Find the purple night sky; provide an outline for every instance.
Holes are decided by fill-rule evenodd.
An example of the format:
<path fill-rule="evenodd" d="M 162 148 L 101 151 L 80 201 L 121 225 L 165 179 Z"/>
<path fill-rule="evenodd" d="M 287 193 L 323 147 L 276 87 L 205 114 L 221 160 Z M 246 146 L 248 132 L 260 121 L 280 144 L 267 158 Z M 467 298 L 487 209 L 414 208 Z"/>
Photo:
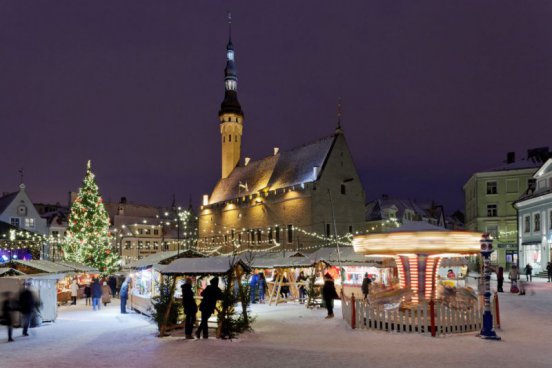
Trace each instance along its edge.
<path fill-rule="evenodd" d="M 105 200 L 116 200 L 125 195 L 129 201 L 168 206 L 174 192 L 179 202 L 187 203 L 190 193 L 198 206 L 202 194 L 210 192 L 220 175 L 220 143 L 217 113 L 224 94 L 223 75 L 227 37 L 226 10 L 232 10 L 234 43 L 239 77 L 239 96 L 245 115 L 242 154 L 256 159 L 271 154 L 274 145 L 286 149 L 332 134 L 336 125 L 336 100 L 343 99 L 343 126 L 369 200 L 384 194 L 415 199 L 433 199 L 444 204 L 448 213 L 463 206 L 462 186 L 474 171 L 495 166 L 512 150 L 520 157 L 527 148 L 550 145 L 552 109 L 552 3 L 544 1 L 292 1 L 284 2 L 234 1 L 81 1 L 67 0 L 33 1 L 0 0 L 0 120 L 2 128 L 0 151 L 0 191 L 15 191 L 19 182 L 18 168 L 24 168 L 28 192 L 34 202 L 66 202 L 68 191 L 78 189 L 90 158 Z"/>

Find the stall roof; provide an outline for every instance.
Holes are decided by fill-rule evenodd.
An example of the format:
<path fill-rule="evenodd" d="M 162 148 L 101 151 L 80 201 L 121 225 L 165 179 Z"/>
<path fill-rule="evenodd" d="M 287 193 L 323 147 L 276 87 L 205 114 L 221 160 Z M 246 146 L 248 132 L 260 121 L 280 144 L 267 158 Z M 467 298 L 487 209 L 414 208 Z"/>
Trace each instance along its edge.
<path fill-rule="evenodd" d="M 27 261 L 23 260 L 14 260 L 13 263 L 35 269 L 44 273 L 64 273 L 75 272 L 74 268 L 58 263 L 53 262 L 46 260 L 31 260 Z"/>
<path fill-rule="evenodd" d="M 11 268 L 0 268 L 0 277 L 4 276 L 23 275 L 24 275 L 24 273 L 15 269 Z"/>
<path fill-rule="evenodd" d="M 204 254 L 196 251 L 190 250 L 183 250 L 179 251 L 168 251 L 156 253 L 130 263 L 125 268 L 135 269 L 139 269 L 146 268 L 161 264 L 167 263 L 173 259 L 171 258 L 184 257 L 204 257 Z"/>
<path fill-rule="evenodd" d="M 373 257 L 369 258 L 360 253 L 356 253 L 353 247 L 340 247 L 339 250 L 340 251 L 341 265 L 346 266 L 371 266 L 369 265 L 380 266 L 381 260 Z M 314 261 L 324 261 L 330 265 L 339 266 L 339 260 L 338 253 L 336 247 L 329 247 L 325 248 L 321 248 L 307 256 Z"/>
<path fill-rule="evenodd" d="M 229 256 L 215 256 L 217 257 L 195 258 L 183 258 L 177 259 L 164 267 L 161 271 L 162 274 L 185 275 L 201 274 L 222 275 L 228 273 L 238 264 L 242 266 L 245 270 L 249 270 L 249 268 L 240 258 Z"/>
<path fill-rule="evenodd" d="M 49 280 L 53 279 L 58 280 L 66 278 L 66 274 L 62 273 L 39 273 L 37 274 L 25 274 L 14 276 L 8 276 L 8 278 L 21 279 L 38 279 Z"/>
<path fill-rule="evenodd" d="M 316 261 L 308 257 L 299 256 L 295 256 L 289 257 L 280 256 L 278 257 L 264 257 L 254 258 L 251 263 L 251 267 L 256 268 L 293 268 L 312 267 L 315 265 Z"/>
<path fill-rule="evenodd" d="M 64 261 L 60 262 L 57 262 L 57 264 L 71 268 L 75 271 L 77 272 L 94 273 L 98 273 L 100 272 L 96 269 L 87 265 L 82 264 L 74 262 L 71 262 Z"/>

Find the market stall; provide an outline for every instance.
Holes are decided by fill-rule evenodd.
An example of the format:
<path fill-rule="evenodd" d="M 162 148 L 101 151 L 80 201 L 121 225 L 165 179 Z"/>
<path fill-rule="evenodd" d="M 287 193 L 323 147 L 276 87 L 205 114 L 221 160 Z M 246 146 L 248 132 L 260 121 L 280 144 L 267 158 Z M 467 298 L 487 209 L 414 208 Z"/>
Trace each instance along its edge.
<path fill-rule="evenodd" d="M 335 247 L 329 247 L 325 248 L 321 248 L 307 256 L 318 262 L 323 261 L 329 266 L 322 271 L 330 274 L 333 278 L 338 294 L 342 292 L 349 297 L 354 293 L 356 296 L 362 295 L 361 287 L 364 276 L 367 272 L 372 282 L 374 287 L 386 287 L 392 285 L 396 280 L 395 272 L 396 268 L 395 262 L 391 258 L 371 257 L 367 257 L 360 253 L 356 253 L 352 247 L 340 247 L 339 250 Z M 318 274 L 318 283 L 323 283 L 322 274 Z"/>
<path fill-rule="evenodd" d="M 18 295 L 20 291 L 24 286 L 25 282 L 30 281 L 32 290 L 41 303 L 39 308 L 41 320 L 44 322 L 52 322 L 56 320 L 57 316 L 57 282 L 65 276 L 62 274 L 58 274 L 48 273 L 46 274 L 39 274 L 12 276 L 0 277 L 0 290 L 13 292 L 14 297 Z M 3 296 L 0 295 L 0 304 L 2 301 Z"/>
<path fill-rule="evenodd" d="M 152 298 L 159 294 L 159 285 L 161 281 L 161 271 L 165 265 L 179 258 L 184 258 L 203 257 L 203 254 L 195 251 L 187 250 L 189 251 L 170 251 L 157 253 L 128 264 L 127 268 L 130 275 L 132 288 L 130 294 L 129 302 L 130 308 L 146 315 L 151 315 L 152 311 Z"/>

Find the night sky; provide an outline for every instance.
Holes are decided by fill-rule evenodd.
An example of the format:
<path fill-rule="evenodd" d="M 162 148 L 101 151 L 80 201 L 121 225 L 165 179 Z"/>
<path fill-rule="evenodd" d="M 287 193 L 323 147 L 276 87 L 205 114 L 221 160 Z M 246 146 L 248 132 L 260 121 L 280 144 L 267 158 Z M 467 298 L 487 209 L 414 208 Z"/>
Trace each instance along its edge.
<path fill-rule="evenodd" d="M 242 155 L 257 159 L 271 154 L 274 145 L 286 149 L 332 134 L 336 125 L 336 104 L 339 97 L 343 99 L 343 127 L 369 200 L 385 195 L 442 202 L 448 213 L 463 207 L 462 186 L 474 171 L 492 167 L 504 160 L 508 150 L 521 155 L 527 148 L 550 145 L 552 108 L 552 1 L 303 1 L 135 1 L 32 1 L 0 0 L 0 192 L 17 190 L 20 168 L 24 168 L 26 186 L 33 202 L 67 202 L 67 191 L 79 189 L 89 158 L 105 199 L 114 201 L 125 195 L 129 201 L 168 206 L 174 192 L 178 201 L 186 204 L 190 194 L 197 206 L 203 193 L 209 193 L 220 176 L 220 137 L 217 113 L 224 94 L 223 74 L 228 33 L 226 11 L 231 10 L 239 80 L 239 96 L 245 115 Z"/>

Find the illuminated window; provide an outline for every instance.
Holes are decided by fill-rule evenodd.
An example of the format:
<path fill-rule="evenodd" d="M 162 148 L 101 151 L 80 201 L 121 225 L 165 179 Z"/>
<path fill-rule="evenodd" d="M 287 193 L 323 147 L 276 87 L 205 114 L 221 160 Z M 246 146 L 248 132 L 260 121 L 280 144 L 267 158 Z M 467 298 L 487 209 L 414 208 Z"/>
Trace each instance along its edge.
<path fill-rule="evenodd" d="M 153 244 L 154 249 L 157 250 L 159 247 L 159 243 L 156 241 L 154 241 Z"/>
<path fill-rule="evenodd" d="M 138 247 L 140 250 L 143 246 L 143 241 L 138 241 Z"/>
<path fill-rule="evenodd" d="M 491 182 L 487 182 L 487 194 L 497 194 L 497 182 L 495 181 L 489 181 Z"/>
<path fill-rule="evenodd" d="M 487 205 L 487 217 L 497 217 L 497 205 L 495 204 L 491 204 Z"/>
<path fill-rule="evenodd" d="M 127 250 L 131 248 L 131 241 L 125 241 L 125 249 L 127 249 Z"/>
<path fill-rule="evenodd" d="M 34 228 L 35 226 L 35 222 L 34 218 L 25 218 L 25 227 L 28 228 Z"/>
<path fill-rule="evenodd" d="M 149 229 L 145 229 L 145 235 L 150 235 L 151 234 L 151 230 Z"/>

